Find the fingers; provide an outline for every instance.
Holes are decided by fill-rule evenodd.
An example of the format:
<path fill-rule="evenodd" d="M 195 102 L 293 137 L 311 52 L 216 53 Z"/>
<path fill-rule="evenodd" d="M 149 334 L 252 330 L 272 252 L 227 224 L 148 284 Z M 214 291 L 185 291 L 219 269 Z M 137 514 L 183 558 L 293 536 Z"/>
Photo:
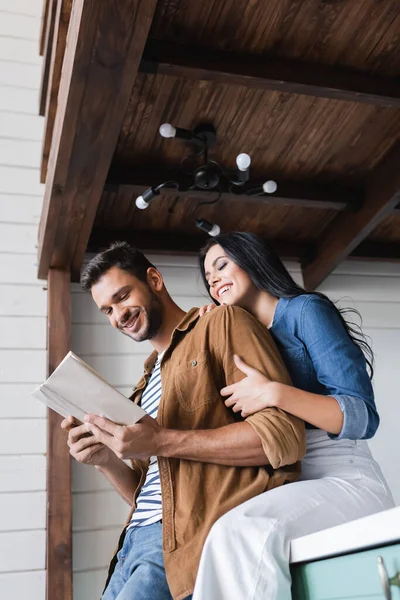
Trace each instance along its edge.
<path fill-rule="evenodd" d="M 224 403 L 227 407 L 231 407 L 232 406 L 236 403 L 236 399 L 232 396 L 227 399 L 226 399 Z"/>
<path fill-rule="evenodd" d="M 72 441 L 69 437 L 68 441 L 68 445 L 73 455 L 77 454 L 88 447 L 93 446 L 101 442 L 92 435 L 85 435 L 87 436 L 82 436 L 74 441 Z"/>
<path fill-rule="evenodd" d="M 204 315 L 207 311 L 207 305 L 205 305 L 201 307 L 199 311 L 199 315 L 200 317 L 204 316 Z"/>
<path fill-rule="evenodd" d="M 248 376 L 258 372 L 257 371 L 257 370 L 251 367 L 242 359 L 238 356 L 239 355 L 234 354 L 234 361 L 237 367 L 244 373 Z"/>
<path fill-rule="evenodd" d="M 95 425 L 97 429 L 101 429 L 104 432 L 106 432 L 115 437 L 119 436 L 123 427 L 123 426 L 119 425 L 104 417 L 100 417 L 95 415 L 85 415 L 85 422 L 91 425 Z M 90 427 L 90 430 L 93 431 L 93 427 Z"/>
<path fill-rule="evenodd" d="M 211 304 L 205 305 L 200 308 L 199 315 L 201 317 L 210 312 L 215 308 L 216 308 L 216 305 L 213 303 L 209 303 Z"/>
<path fill-rule="evenodd" d="M 68 443 L 71 444 L 76 443 L 79 439 L 84 438 L 91 437 L 91 433 L 88 430 L 86 426 L 82 424 L 78 426 L 74 426 L 70 429 L 68 437 Z"/>
<path fill-rule="evenodd" d="M 241 417 L 248 416 L 246 412 L 245 416 L 245 409 L 243 409 L 242 404 L 242 403 L 232 396 L 231 397 L 226 400 L 225 400 L 224 404 L 229 408 L 231 408 L 233 412 L 238 413 L 236 412 L 241 412 Z"/>
<path fill-rule="evenodd" d="M 117 449 L 118 441 L 115 436 L 111 435 L 111 434 L 104 430 L 99 428 L 94 423 L 89 424 L 90 430 L 96 441 L 100 442 L 108 447 L 113 450 Z M 120 434 L 117 438 L 121 438 Z"/>
<path fill-rule="evenodd" d="M 100 451 L 104 447 L 101 443 L 96 443 L 85 449 L 79 452 L 75 453 L 70 451 L 71 456 L 78 462 L 85 464 L 90 464 L 92 460 L 96 453 Z"/>
<path fill-rule="evenodd" d="M 233 385 L 227 386 L 225 387 L 220 390 L 220 394 L 223 396 L 227 396 L 232 394 L 234 393 L 236 384 L 231 384 Z"/>
<path fill-rule="evenodd" d="M 75 424 L 74 417 L 73 417 L 70 415 L 64 419 L 61 423 L 61 426 L 64 430 L 69 431 Z"/>

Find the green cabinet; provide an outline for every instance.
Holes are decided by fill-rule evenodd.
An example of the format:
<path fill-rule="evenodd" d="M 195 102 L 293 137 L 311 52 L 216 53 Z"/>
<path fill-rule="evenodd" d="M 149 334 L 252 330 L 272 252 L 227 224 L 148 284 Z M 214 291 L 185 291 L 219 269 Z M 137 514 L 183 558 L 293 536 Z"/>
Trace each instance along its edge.
<path fill-rule="evenodd" d="M 317 561 L 292 567 L 292 600 L 384 600 L 389 597 L 393 600 L 400 600 L 400 551 L 400 544 L 393 545 Z M 392 586 L 387 584 L 387 593 L 392 594 L 385 596 L 384 585 L 386 574 L 388 579 L 392 579 Z"/>

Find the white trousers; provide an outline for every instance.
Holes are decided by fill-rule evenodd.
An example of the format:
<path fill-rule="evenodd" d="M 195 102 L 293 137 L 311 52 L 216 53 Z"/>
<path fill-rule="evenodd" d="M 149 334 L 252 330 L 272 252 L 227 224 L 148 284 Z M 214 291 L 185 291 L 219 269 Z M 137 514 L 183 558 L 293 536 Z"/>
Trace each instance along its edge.
<path fill-rule="evenodd" d="M 366 441 L 331 440 L 326 433 L 319 430 L 307 430 L 307 453 L 302 463 L 302 475 L 300 481 L 266 492 L 237 507 L 218 520 L 212 528 L 204 546 L 193 596 L 193 600 L 291 600 L 291 580 L 289 566 L 290 540 L 378 512 L 394 506 L 393 499 L 378 464 L 373 460 Z"/>

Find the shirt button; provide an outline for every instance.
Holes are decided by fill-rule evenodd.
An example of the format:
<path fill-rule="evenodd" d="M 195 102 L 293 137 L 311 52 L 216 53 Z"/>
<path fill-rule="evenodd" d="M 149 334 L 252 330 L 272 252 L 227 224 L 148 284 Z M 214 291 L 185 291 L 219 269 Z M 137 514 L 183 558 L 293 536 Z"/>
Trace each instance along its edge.
<path fill-rule="evenodd" d="M 192 365 L 194 368 L 197 364 L 197 361 L 195 360 L 192 361 Z"/>

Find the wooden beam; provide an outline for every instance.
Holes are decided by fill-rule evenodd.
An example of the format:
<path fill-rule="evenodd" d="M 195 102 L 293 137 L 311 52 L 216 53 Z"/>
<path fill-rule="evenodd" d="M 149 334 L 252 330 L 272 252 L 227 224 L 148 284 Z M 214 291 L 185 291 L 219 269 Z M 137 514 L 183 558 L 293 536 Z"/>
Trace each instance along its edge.
<path fill-rule="evenodd" d="M 51 56 L 45 108 L 44 114 L 45 118 L 44 135 L 42 149 L 41 183 L 45 183 L 49 156 L 52 137 L 54 129 L 54 124 L 57 107 L 58 92 L 60 84 L 62 67 L 65 51 L 67 35 L 73 0 L 57 0 L 57 5 L 55 17 L 54 36 L 53 42 L 51 48 Z"/>
<path fill-rule="evenodd" d="M 56 413 L 48 408 L 47 423 L 47 552 L 46 566 L 47 570 L 46 583 L 46 600 L 72 600 L 72 510 L 70 457 L 65 433 L 60 426 L 62 418 Z M 48 375 L 52 373 L 70 349 L 71 305 L 70 272 L 50 268 L 48 279 Z"/>
<path fill-rule="evenodd" d="M 126 241 L 132 245 L 144 251 L 152 251 L 171 254 L 193 254 L 197 255 L 202 246 L 210 239 L 208 235 L 201 232 L 195 235 L 177 232 L 152 230 L 146 231 L 120 230 L 103 230 L 95 229 L 91 234 L 87 248 L 88 252 L 99 252 L 105 249 L 114 241 Z M 290 260 L 304 261 L 312 255 L 313 249 L 310 244 L 306 244 L 283 240 L 267 240 L 270 244 L 281 257 Z"/>
<path fill-rule="evenodd" d="M 364 203 L 361 209 L 355 213 L 338 215 L 331 223 L 327 231 L 324 231 L 320 242 L 317 246 L 317 253 L 316 258 L 303 268 L 304 285 L 310 290 L 317 288 L 322 282 L 343 260 L 349 256 L 386 217 L 390 215 L 400 199 L 400 142 L 398 142 L 387 155 L 369 177 L 366 184 L 366 193 Z"/>
<path fill-rule="evenodd" d="M 400 240 L 398 243 L 390 242 L 382 242 L 365 240 L 350 254 L 349 259 L 364 260 L 375 261 L 396 262 L 400 261 Z"/>
<path fill-rule="evenodd" d="M 42 57 L 44 53 L 46 35 L 47 21 L 49 12 L 49 8 L 51 0 L 43 0 L 42 16 L 41 23 L 41 27 L 39 39 L 39 53 Z"/>
<path fill-rule="evenodd" d="M 79 270 L 125 115 L 145 43 L 158 0 L 124 0 L 101 2 L 97 0 L 74 0 L 73 4 L 58 98 L 58 105 L 50 154 L 42 215 L 39 232 L 39 278 L 46 278 L 50 266 Z"/>
<path fill-rule="evenodd" d="M 55 29 L 57 6 L 58 0 L 49 0 L 48 12 L 47 17 L 44 42 L 44 48 L 43 52 L 44 58 L 42 68 L 42 72 L 41 87 L 39 97 L 39 113 L 41 117 L 45 115 L 47 91 L 48 90 L 51 64 Z"/>
<path fill-rule="evenodd" d="M 206 80 L 224 84 L 239 85 L 261 89 L 362 103 L 385 107 L 400 107 L 400 83 L 398 79 L 373 75 L 334 66 L 303 62 L 266 55 L 240 54 L 209 48 L 169 42 L 164 42 L 151 39 L 147 43 L 140 68 L 142 72 L 154 73 L 196 80 Z"/>
<path fill-rule="evenodd" d="M 278 188 L 274 194 L 263 194 L 262 196 L 248 195 L 241 192 L 241 188 L 235 188 L 222 178 L 219 187 L 222 193 L 222 199 L 234 201 L 265 203 L 277 205 L 290 205 L 301 207 L 330 209 L 338 211 L 355 210 L 361 206 L 363 199 L 363 195 L 360 189 L 341 186 L 277 180 Z M 112 168 L 106 182 L 106 190 L 120 185 L 131 188 L 132 193 L 139 195 L 145 190 L 164 181 L 176 181 L 179 185 L 179 189 L 169 188 L 164 188 L 161 193 L 165 195 L 184 197 L 188 196 L 206 200 L 216 197 L 216 190 L 188 190 L 194 181 L 178 172 L 164 172 L 157 168 L 150 171 L 143 170 L 137 172 L 127 169 Z"/>
<path fill-rule="evenodd" d="M 144 251 L 152 251 L 160 253 L 197 255 L 200 248 L 205 244 L 209 237 L 201 232 L 196 235 L 166 231 L 157 231 L 151 230 L 143 231 L 94 229 L 90 237 L 87 250 L 91 253 L 103 252 L 113 241 L 126 241 L 132 245 Z M 364 241 L 351 254 L 348 258 L 356 260 L 395 262 L 400 261 L 400 244 Z M 311 243 L 302 243 L 285 240 L 277 239 L 268 241 L 281 258 L 298 261 L 304 263 L 312 259 L 316 252 L 315 246 Z M 76 272 L 74 281 L 79 281 L 79 274 Z"/>

